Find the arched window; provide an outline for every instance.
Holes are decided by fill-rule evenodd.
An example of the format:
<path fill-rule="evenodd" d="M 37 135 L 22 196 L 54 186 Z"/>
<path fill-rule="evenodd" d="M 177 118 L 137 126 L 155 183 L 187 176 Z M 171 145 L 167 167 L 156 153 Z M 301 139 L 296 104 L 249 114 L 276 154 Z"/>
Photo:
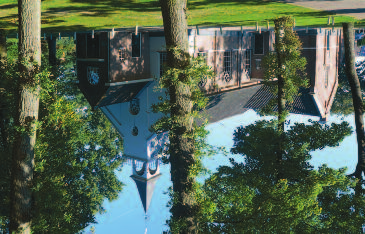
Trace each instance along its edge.
<path fill-rule="evenodd" d="M 156 159 L 150 162 L 149 163 L 149 172 L 152 176 L 153 175 L 156 173 L 158 165 L 158 159 Z"/>
<path fill-rule="evenodd" d="M 141 176 L 144 174 L 146 167 L 146 162 L 141 161 L 137 160 L 134 160 L 135 168 L 137 174 Z"/>

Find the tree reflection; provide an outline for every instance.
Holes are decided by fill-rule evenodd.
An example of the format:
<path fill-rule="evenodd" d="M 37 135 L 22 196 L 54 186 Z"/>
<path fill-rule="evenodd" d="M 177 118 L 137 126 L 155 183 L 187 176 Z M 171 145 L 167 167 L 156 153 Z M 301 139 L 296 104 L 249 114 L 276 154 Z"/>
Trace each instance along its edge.
<path fill-rule="evenodd" d="M 347 122 L 337 124 L 325 125 L 312 121 L 308 124 L 298 123 L 284 128 L 284 125 L 290 125 L 285 119 L 287 114 L 280 110 L 275 114 L 278 120 L 260 121 L 245 127 L 238 127 L 234 133 L 234 143 L 231 153 L 242 155 L 244 162 L 238 162 L 230 157 L 230 166 L 220 166 L 217 171 L 206 181 L 203 188 L 207 206 L 202 227 L 202 232 L 219 233 L 250 233 L 254 232 L 287 233 L 324 233 L 322 232 L 356 233 L 364 221 L 359 208 L 355 214 L 354 206 L 362 207 L 363 200 L 359 197 L 354 197 L 352 192 L 356 185 L 356 180 L 345 175 L 346 167 L 336 170 L 328 167 L 324 164 L 315 170 L 309 162 L 313 151 L 327 147 L 336 147 L 347 136 L 353 131 Z M 282 92 L 287 95 L 292 96 L 301 84 L 293 81 L 290 88 L 278 84 L 277 92 Z M 271 103 L 264 111 L 271 110 L 273 104 L 286 108 L 279 97 Z M 273 71 L 273 75 L 278 77 L 280 83 L 281 75 L 274 71 L 281 68 L 278 62 L 277 67 L 269 66 L 267 72 Z M 289 45 L 299 46 L 293 42 Z M 267 60 L 266 64 L 270 64 Z"/>

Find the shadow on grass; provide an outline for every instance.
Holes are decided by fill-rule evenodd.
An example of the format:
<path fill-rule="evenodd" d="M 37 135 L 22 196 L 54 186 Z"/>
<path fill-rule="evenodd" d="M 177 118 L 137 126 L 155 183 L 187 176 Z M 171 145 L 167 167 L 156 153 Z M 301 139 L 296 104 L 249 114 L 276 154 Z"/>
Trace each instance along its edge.
<path fill-rule="evenodd" d="M 7 5 L 2 5 L 0 6 L 0 10 L 3 10 L 8 9 L 15 8 L 19 5 L 15 4 L 5 4 Z"/>
<path fill-rule="evenodd" d="M 8 30 L 10 28 L 17 28 L 18 26 L 18 15 L 16 14 L 12 14 L 4 17 L 0 17 L 0 29 Z"/>
<path fill-rule="evenodd" d="M 359 13 L 365 13 L 365 8 L 359 8 L 355 9 L 340 9 L 328 10 L 328 12 L 330 12 L 334 14 L 344 14 Z"/>
<path fill-rule="evenodd" d="M 122 9 L 125 9 L 130 11 L 143 12 L 153 12 L 160 11 L 160 5 L 158 0 L 152 1 L 148 1 L 144 2 L 132 0 L 88 0 L 86 3 L 85 0 L 70 0 L 71 3 L 82 3 L 86 5 L 82 7 L 75 7 L 76 10 L 91 11 L 98 11 L 101 13 L 105 13 L 118 11 Z"/>
<path fill-rule="evenodd" d="M 78 25 L 79 20 L 84 20 L 84 17 L 106 17 L 117 14 L 121 14 L 121 20 L 123 16 L 123 11 L 130 11 L 138 13 L 159 12 L 161 11 L 159 3 L 159 0 L 86 0 L 70 0 L 71 4 L 65 7 L 56 7 L 49 8 L 42 12 L 42 21 L 43 27 L 42 31 L 48 31 L 52 29 L 56 31 L 69 31 L 90 30 L 94 28 Z M 229 1 L 225 0 L 192 0 L 188 2 L 188 7 L 190 10 L 204 7 L 209 7 L 209 5 L 224 3 L 231 4 L 253 6 L 258 6 L 258 7 L 269 4 L 273 2 L 289 2 L 286 0 L 234 0 Z M 360 13 L 365 12 L 365 8 L 359 9 L 348 9 L 328 11 L 290 13 L 291 16 L 298 17 L 313 17 L 317 18 L 324 17 L 338 13 Z M 218 18 L 216 22 L 202 21 L 197 25 L 208 26 L 233 26 L 238 25 L 253 26 L 257 22 L 252 20 L 232 21 L 220 23 Z M 16 30 L 17 26 L 17 14 L 13 14 L 5 17 L 0 17 L 0 28 L 7 29 Z M 67 26 L 56 26 L 55 24 L 66 22 L 62 17 L 72 15 L 72 19 L 75 23 L 75 25 Z M 0 6 L 0 10 L 2 9 L 6 10 L 9 9 L 16 8 L 18 4 L 6 4 Z M 364 26 L 365 20 L 361 20 L 359 24 Z M 278 14 L 278 17 L 288 15 L 284 13 L 282 14 Z M 326 26 L 324 25 L 308 25 L 307 26 Z M 273 19 L 265 19 L 261 21 L 272 20 Z M 189 19 L 190 22 L 195 20 L 193 19 Z M 68 22 L 68 24 L 72 24 L 74 22 Z M 104 26 L 107 27 L 109 23 Z"/>
<path fill-rule="evenodd" d="M 238 26 L 251 27 L 256 26 L 256 21 L 250 20 L 247 20 L 243 21 L 237 21 L 223 22 L 219 22 L 205 21 L 198 24 L 194 24 L 194 26 L 196 25 L 204 27 L 217 27 L 221 26 L 223 27 Z M 317 28 L 321 27 L 325 28 L 328 27 L 332 27 L 332 25 L 328 25 L 327 22 L 327 18 L 323 18 L 322 19 L 324 23 L 313 24 L 309 24 L 297 26 L 298 27 L 310 27 Z M 361 25 L 365 26 L 365 20 L 361 21 L 357 21 L 356 26 L 357 28 Z M 342 22 L 338 22 L 334 24 L 335 29 L 339 27 L 342 28 Z M 259 21 L 261 22 L 260 27 L 267 29 L 266 24 L 264 25 L 261 23 L 265 21 Z M 270 23 L 270 29 L 273 29 L 274 25 Z M 321 18 L 322 17 L 315 17 L 317 18 Z M 267 19 L 270 20 L 272 19 Z"/>
<path fill-rule="evenodd" d="M 68 33 L 71 35 L 75 32 L 89 31 L 93 29 L 93 27 L 86 27 L 83 25 L 78 24 L 76 25 L 61 26 L 49 27 L 42 29 L 42 33 L 53 33 L 57 32 Z"/>
<path fill-rule="evenodd" d="M 52 27 L 52 24 L 67 22 L 61 18 L 73 14 L 73 16 L 75 23 L 83 17 L 107 17 L 116 14 L 121 14 L 121 18 L 123 11 L 132 11 L 144 13 L 145 12 L 161 12 L 159 0 L 153 1 L 138 2 L 134 0 L 70 0 L 71 4 L 66 7 L 55 7 L 49 8 L 42 12 L 42 28 L 48 27 L 41 31 L 49 31 L 49 29 L 54 29 L 58 31 L 66 30 L 69 31 L 74 31 L 77 25 L 75 25 L 64 27 L 62 26 Z M 0 28 L 10 30 L 14 33 L 17 28 L 17 22 L 18 14 L 13 14 L 0 18 Z M 17 8 L 17 4 L 6 4 L 0 6 L 0 10 L 9 10 L 13 8 Z M 84 31 L 88 27 L 83 27 L 79 29 Z"/>
<path fill-rule="evenodd" d="M 188 4 L 188 8 L 191 9 L 196 9 L 204 7 L 207 7 L 207 5 L 212 4 L 231 4 L 253 6 L 259 6 L 271 4 L 272 3 L 268 0 L 267 1 L 259 0 L 232 0 L 228 1 L 224 0 L 203 0 L 201 1 L 189 1 Z"/>
<path fill-rule="evenodd" d="M 292 3 L 304 1 L 302 0 L 272 0 L 274 1 L 281 2 Z M 339 1 L 343 1 L 341 0 L 304 0 L 307 1 L 314 1 L 318 2 L 323 1 L 332 1 L 334 2 Z"/>

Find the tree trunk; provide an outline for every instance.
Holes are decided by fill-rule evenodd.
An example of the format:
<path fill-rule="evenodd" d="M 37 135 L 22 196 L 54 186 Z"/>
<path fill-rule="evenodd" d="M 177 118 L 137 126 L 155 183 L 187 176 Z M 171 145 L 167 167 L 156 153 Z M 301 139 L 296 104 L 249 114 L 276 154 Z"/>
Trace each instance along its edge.
<path fill-rule="evenodd" d="M 4 94 L 5 90 L 3 86 L 1 85 L 0 88 L 0 131 L 2 144 L 3 146 L 7 145 L 7 133 L 5 129 L 6 124 L 7 120 L 6 113 L 7 106 L 5 102 L 5 99 Z M 7 57 L 6 36 L 4 31 L 0 29 L 0 66 L 2 66 L 5 62 L 7 58 Z M 0 76 L 1 81 L 0 82 L 2 84 L 4 78 Z"/>
<path fill-rule="evenodd" d="M 40 39 L 41 25 L 41 0 L 18 0 L 19 34 L 19 61 L 23 61 L 19 65 L 19 70 L 25 76 L 20 78 L 18 82 L 17 111 L 15 119 L 15 125 L 26 130 L 23 132 L 17 131 L 14 142 L 13 153 L 11 178 L 12 176 L 11 194 L 10 232 L 23 233 L 30 233 L 31 219 L 31 211 L 32 195 L 31 190 L 32 186 L 34 163 L 34 149 L 36 138 L 36 126 L 35 122 L 38 118 L 39 98 L 39 87 L 35 84 L 33 72 L 34 72 L 34 62 L 39 66 L 41 65 L 41 43 Z"/>
<path fill-rule="evenodd" d="M 362 178 L 362 172 L 364 172 L 365 166 L 365 138 L 364 129 L 363 110 L 363 106 L 361 90 L 360 83 L 356 72 L 355 65 L 354 40 L 354 32 L 353 23 L 343 23 L 344 42 L 345 50 L 345 68 L 346 74 L 351 90 L 355 115 L 355 121 L 357 137 L 358 149 L 358 161 L 357 166 L 355 171 L 352 175 L 361 180 Z"/>
<path fill-rule="evenodd" d="M 182 233 L 197 233 L 196 212 L 196 202 L 194 198 L 193 187 L 195 179 L 189 176 L 192 165 L 195 163 L 194 152 L 194 138 L 183 136 L 187 133 L 191 133 L 193 128 L 193 118 L 188 115 L 192 110 L 191 92 L 189 86 L 184 83 L 185 78 L 181 75 L 177 84 L 170 82 L 169 92 L 171 109 L 170 116 L 173 121 L 173 128 L 169 131 L 170 147 L 170 155 L 169 159 L 171 166 L 171 177 L 173 184 L 173 191 L 175 196 L 177 196 L 177 201 L 171 209 L 172 219 L 184 223 L 187 227 L 179 231 Z M 189 65 L 187 23 L 186 8 L 187 0 L 160 0 L 163 19 L 167 53 L 167 66 L 183 70 Z"/>
<path fill-rule="evenodd" d="M 284 114 L 286 102 L 285 100 L 284 91 L 285 82 L 282 76 L 281 72 L 279 72 L 277 77 L 278 81 L 278 98 L 277 102 L 278 106 L 278 124 L 279 138 L 279 143 L 276 161 L 277 161 L 277 178 L 278 180 L 283 177 L 283 173 L 281 172 L 282 166 L 283 153 L 283 148 L 282 144 L 284 139 L 285 121 L 285 116 Z M 283 39 L 285 34 L 284 27 L 282 20 L 278 19 L 279 20 L 274 20 L 275 26 L 275 47 L 277 59 L 278 69 L 279 71 L 282 67 Z"/>
<path fill-rule="evenodd" d="M 344 42 L 345 52 L 345 70 L 352 94 L 354 111 L 355 113 L 355 121 L 357 138 L 358 148 L 358 162 L 354 173 L 349 176 L 354 176 L 359 180 L 355 187 L 355 199 L 354 206 L 356 215 L 360 217 L 360 209 L 361 205 L 359 201 L 362 197 L 363 190 L 362 185 L 362 172 L 364 172 L 365 166 L 365 136 L 364 132 L 363 111 L 363 107 L 361 89 L 359 80 L 356 72 L 355 65 L 354 40 L 354 32 L 353 23 L 343 23 Z M 359 228 L 359 232 L 362 233 L 362 224 L 357 228 Z"/>
<path fill-rule="evenodd" d="M 3 62 L 6 60 L 7 56 L 6 38 L 6 36 L 5 31 L 0 29 L 0 61 Z"/>
<path fill-rule="evenodd" d="M 278 129 L 280 132 L 284 132 L 284 126 L 285 118 L 283 114 L 285 110 L 285 106 L 284 85 L 284 80 L 280 72 L 279 73 L 277 78 L 278 80 L 278 103 L 277 101 L 278 107 L 278 118 L 279 122 Z M 277 59 L 278 66 L 278 70 L 281 69 L 282 65 L 282 61 L 283 45 L 283 39 L 285 34 L 284 27 L 284 26 L 281 21 L 277 20 L 276 22 L 275 20 L 275 44 Z"/>

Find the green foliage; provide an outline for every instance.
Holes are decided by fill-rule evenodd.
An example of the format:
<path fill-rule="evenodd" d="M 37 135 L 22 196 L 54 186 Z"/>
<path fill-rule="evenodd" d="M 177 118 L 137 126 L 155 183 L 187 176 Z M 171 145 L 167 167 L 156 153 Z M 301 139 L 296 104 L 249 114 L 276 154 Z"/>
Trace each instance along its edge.
<path fill-rule="evenodd" d="M 344 62 L 339 68 L 338 83 L 338 87 L 335 98 L 333 104 L 331 108 L 331 112 L 337 114 L 343 115 L 345 116 L 350 115 L 354 113 L 353 103 L 351 89 L 346 76 Z M 365 82 L 361 80 L 360 79 L 360 84 L 362 92 L 364 92 L 365 88 Z"/>
<path fill-rule="evenodd" d="M 200 126 L 194 123 L 193 130 L 187 137 L 192 137 L 195 141 L 195 148 L 194 155 L 199 158 L 200 158 L 206 155 L 213 155 L 216 151 L 206 143 L 205 138 L 209 132 L 205 128 L 207 121 L 199 113 L 199 111 L 205 108 L 208 99 L 200 89 L 198 83 L 203 79 L 213 77 L 213 72 L 210 67 L 209 68 L 202 57 L 198 57 L 196 58 L 191 58 L 189 66 L 184 70 L 171 68 L 167 68 L 165 73 L 159 80 L 161 89 L 165 89 L 166 97 L 160 97 L 160 102 L 152 106 L 153 112 L 162 112 L 165 116 L 158 120 L 152 127 L 156 133 L 160 133 L 174 129 L 178 126 L 179 119 L 173 119 L 170 115 L 172 104 L 168 98 L 169 92 L 169 88 L 173 85 L 177 85 L 178 82 L 183 82 L 185 84 L 189 87 L 191 94 L 190 99 L 193 104 L 193 111 L 190 113 L 186 113 L 186 118 L 192 117 L 195 119 L 200 119 L 202 123 Z M 179 77 L 183 77 L 187 80 L 181 81 Z M 198 174 L 194 173 L 194 177 Z"/>
<path fill-rule="evenodd" d="M 205 197 L 212 204 L 210 212 L 206 213 L 205 220 L 209 220 L 202 227 L 202 232 L 209 233 L 320 233 L 333 231 L 332 227 L 339 225 L 333 220 L 342 218 L 344 222 L 349 222 L 350 218 L 340 216 L 341 213 L 351 214 L 349 207 L 338 205 L 339 210 L 335 213 L 332 212 L 337 200 L 328 198 L 341 190 L 342 199 L 350 199 L 352 195 L 348 193 L 356 181 L 345 176 L 345 169 L 334 170 L 324 165 L 315 171 L 308 162 L 311 158 L 310 152 L 328 146 L 336 146 L 343 138 L 351 133 L 351 129 L 347 123 L 334 124 L 330 127 L 314 123 L 310 125 L 296 124 L 288 130 L 283 141 L 283 146 L 285 154 L 281 165 L 284 173 L 282 179 L 277 180 L 275 165 L 275 154 L 279 136 L 276 121 L 260 121 L 246 127 L 238 127 L 234 134 L 234 145 L 231 153 L 240 154 L 245 158 L 241 164 L 230 158 L 231 166 L 220 166 L 217 173 L 213 174 L 206 182 L 204 186 Z"/>
<path fill-rule="evenodd" d="M 365 46 L 365 37 L 364 37 L 359 40 L 357 40 L 357 45 L 358 47 Z"/>
<path fill-rule="evenodd" d="M 316 171 L 309 162 L 311 158 L 310 152 L 328 147 L 335 147 L 347 136 L 351 134 L 352 130 L 346 122 L 340 124 L 324 125 L 314 122 L 308 125 L 296 123 L 284 132 L 279 124 L 285 121 L 286 111 L 278 120 L 266 121 L 259 121 L 254 124 L 244 127 L 238 127 L 234 134 L 234 145 L 230 152 L 243 155 L 244 162 L 239 163 L 230 157 L 231 166 L 220 166 L 217 172 L 208 179 L 203 187 L 203 193 L 208 209 L 201 219 L 205 221 L 200 230 L 204 233 L 337 233 L 348 233 L 345 227 L 351 224 L 355 225 L 351 233 L 356 233 L 365 219 L 361 216 L 362 209 L 353 209 L 354 204 L 363 205 L 351 192 L 354 187 L 356 181 L 345 174 L 346 169 L 335 170 L 323 165 Z M 271 81 L 282 76 L 283 82 L 284 101 L 292 102 L 300 87 L 307 87 L 308 83 L 305 72 L 306 60 L 300 57 L 300 42 L 292 29 L 292 21 L 289 16 L 275 20 L 275 30 L 276 36 L 275 53 L 271 53 L 264 58 L 266 85 L 274 85 L 274 95 L 278 93 L 278 84 Z M 265 114 L 273 114 L 273 106 L 278 104 L 278 99 L 274 100 L 260 113 Z M 347 201 L 338 206 L 338 200 Z M 284 37 L 279 38 L 279 33 L 284 33 Z"/>
<path fill-rule="evenodd" d="M 36 156 L 35 161 L 36 165 L 34 181 L 36 186 L 34 188 L 36 206 L 33 223 L 33 228 L 36 232 L 59 233 L 74 233 L 81 230 L 91 223 L 95 223 L 94 214 L 103 212 L 102 204 L 105 198 L 115 200 L 122 188 L 122 183 L 116 179 L 114 172 L 120 166 L 122 161 L 119 153 L 122 147 L 117 133 L 105 119 L 100 111 L 93 113 L 89 110 L 76 112 L 76 107 L 63 98 L 42 107 L 51 113 L 41 120 L 46 123 L 38 133 L 38 142 L 36 148 Z"/>
<path fill-rule="evenodd" d="M 201 120 L 202 124 L 198 125 L 194 122 L 192 129 L 183 131 L 182 138 L 187 138 L 192 140 L 194 144 L 193 151 L 194 163 L 190 162 L 184 169 L 188 178 L 178 178 L 178 180 L 186 180 L 192 183 L 191 188 L 186 185 L 181 185 L 187 188 L 184 195 L 177 194 L 170 188 L 169 193 L 171 199 L 168 204 L 172 215 L 171 219 L 167 221 L 171 233 L 180 233 L 185 231 L 188 226 L 189 221 L 179 217 L 180 213 L 173 211 L 183 206 L 189 206 L 185 202 L 193 206 L 188 208 L 197 215 L 193 218 L 199 220 L 199 217 L 207 217 L 202 215 L 213 210 L 211 203 L 206 200 L 200 184 L 195 181 L 195 177 L 203 174 L 207 172 L 201 162 L 202 157 L 208 155 L 213 155 L 217 150 L 213 147 L 207 144 L 206 139 L 208 132 L 205 128 L 207 122 L 203 117 L 199 115 L 199 111 L 205 107 L 207 103 L 207 99 L 199 88 L 198 84 L 202 79 L 206 79 L 213 76 L 212 70 L 208 67 L 203 58 L 199 57 L 195 58 L 191 58 L 188 66 L 184 69 L 166 68 L 164 74 L 160 79 L 160 87 L 166 90 L 166 98 L 160 97 L 161 102 L 152 107 L 155 112 L 162 112 L 165 116 L 155 123 L 153 129 L 158 133 L 169 131 L 170 140 L 176 134 L 180 134 L 181 126 L 185 123 L 197 119 Z M 176 89 L 176 96 L 182 95 L 175 87 L 183 87 L 184 99 L 188 94 L 187 105 L 193 105 L 192 111 L 186 111 L 184 107 L 178 110 L 179 114 L 171 115 L 173 109 L 176 108 L 176 102 L 170 99 L 169 95 L 172 89 Z M 172 150 L 179 151 L 169 144 L 169 150 L 166 154 L 171 155 Z M 179 50 L 174 50 L 174 53 L 179 53 Z M 181 201 L 181 197 L 187 201 Z M 169 159 L 164 159 L 168 163 Z"/>
<path fill-rule="evenodd" d="M 41 80 L 41 99 L 39 109 L 39 127 L 37 131 L 37 140 L 35 150 L 35 166 L 33 188 L 34 206 L 33 210 L 32 231 L 36 233 L 78 233 L 88 225 L 95 222 L 95 214 L 104 212 L 102 205 L 104 199 L 115 200 L 124 185 L 116 178 L 115 171 L 120 170 L 123 159 L 121 158 L 122 142 L 118 133 L 100 111 L 92 112 L 88 106 L 86 101 L 75 85 L 76 78 L 73 74 L 73 65 L 75 57 L 75 47 L 72 41 L 63 39 L 59 41 L 58 50 L 63 52 L 58 54 L 58 59 L 65 58 L 60 60 L 59 70 L 52 80 L 52 76 L 40 76 Z M 17 78 L 16 55 L 13 50 L 17 48 L 11 42 L 9 49 L 7 66 L 3 73 L 7 74 L 3 81 L 7 88 L 5 94 L 9 105 L 14 105 L 14 94 L 13 81 Z M 10 180 L 5 184 L 2 176 L 0 183 L 0 208 L 8 207 L 8 201 L 7 191 Z M 8 179 L 9 175 L 7 168 L 10 168 L 10 154 L 2 154 L 9 151 L 12 147 L 2 147 L 0 154 L 5 163 L 0 165 L 1 173 L 5 173 Z M 0 211 L 0 221 L 4 226 L 0 230 L 4 230 L 9 212 L 5 209 Z M 10 121 L 7 129 L 11 135 L 6 143 L 11 143 L 13 131 L 12 121 Z M 47 61 L 42 61 L 42 67 L 48 67 Z M 12 119 L 11 107 L 7 116 Z"/>
<path fill-rule="evenodd" d="M 274 46 L 275 51 L 267 54 L 263 59 L 263 63 L 265 84 L 273 87 L 272 91 L 275 97 L 269 103 L 260 113 L 264 115 L 270 114 L 270 115 L 274 114 L 273 109 L 274 105 L 277 104 L 278 85 L 277 82 L 272 82 L 280 76 L 282 77 L 284 85 L 283 89 L 284 93 L 284 99 L 289 103 L 293 102 L 294 96 L 297 95 L 300 87 L 308 87 L 308 80 L 306 76 L 305 69 L 307 63 L 305 58 L 301 56 L 301 43 L 298 36 L 295 31 L 292 30 L 293 26 L 293 19 L 290 17 L 275 18 L 275 28 L 276 40 Z M 284 35 L 281 40 L 277 40 L 282 32 Z M 278 59 L 280 59 L 281 66 L 279 68 Z"/>

